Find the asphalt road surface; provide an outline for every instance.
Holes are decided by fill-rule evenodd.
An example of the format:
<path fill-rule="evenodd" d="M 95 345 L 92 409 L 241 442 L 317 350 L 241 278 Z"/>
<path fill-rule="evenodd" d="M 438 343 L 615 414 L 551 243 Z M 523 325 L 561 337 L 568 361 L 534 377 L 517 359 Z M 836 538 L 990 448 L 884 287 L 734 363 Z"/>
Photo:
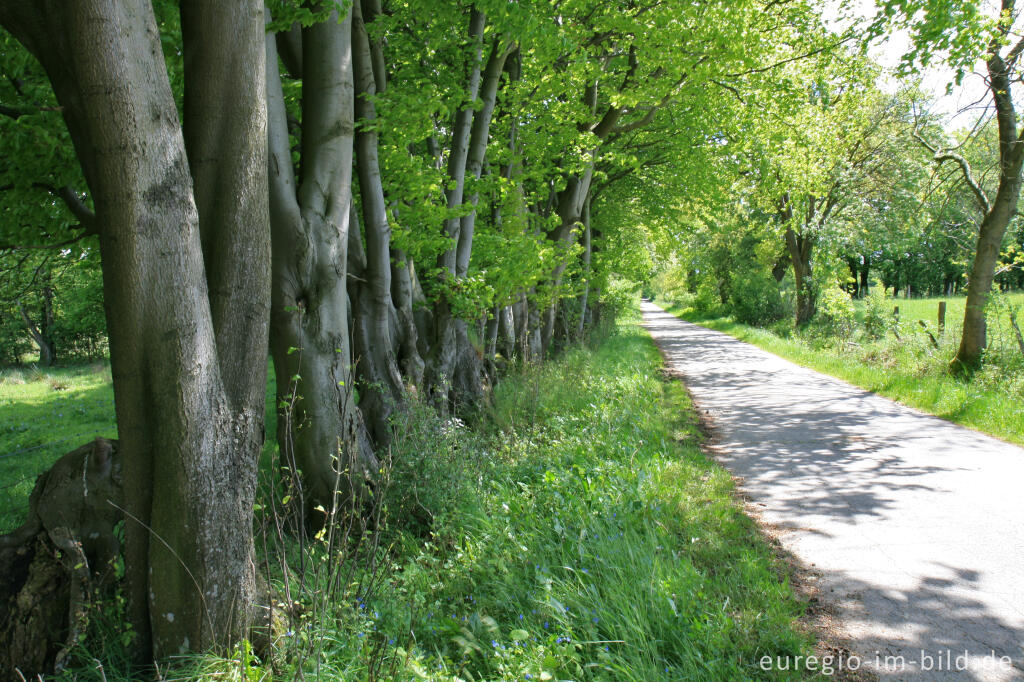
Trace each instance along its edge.
<path fill-rule="evenodd" d="M 831 377 L 801 367 L 721 333 L 679 320 L 652 304 L 643 303 L 644 325 L 689 389 L 700 412 L 711 422 L 715 457 L 734 474 L 761 521 L 777 530 L 783 546 L 817 574 L 821 593 L 833 603 L 840 629 L 862 670 L 873 670 L 885 679 L 1024 680 L 1024 450 L 895 403 Z"/>

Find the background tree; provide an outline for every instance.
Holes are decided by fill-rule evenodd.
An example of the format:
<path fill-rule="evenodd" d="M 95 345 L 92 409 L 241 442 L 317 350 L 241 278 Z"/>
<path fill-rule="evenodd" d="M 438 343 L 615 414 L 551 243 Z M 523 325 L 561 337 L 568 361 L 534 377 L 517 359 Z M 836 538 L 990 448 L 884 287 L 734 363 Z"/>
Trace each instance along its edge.
<path fill-rule="evenodd" d="M 1019 60 L 1024 44 L 1019 25 L 1020 11 L 1013 0 L 1004 0 L 989 11 L 973 3 L 943 2 L 937 6 L 917 0 L 889 0 L 879 4 L 882 11 L 873 28 L 876 34 L 892 25 L 908 28 L 914 44 L 904 58 L 904 72 L 912 71 L 918 65 L 925 68 L 934 60 L 941 59 L 956 72 L 956 83 L 961 82 L 964 75 L 979 60 L 984 62 L 987 88 L 992 99 L 992 109 L 998 132 L 999 177 L 995 193 L 991 198 L 977 182 L 966 163 L 962 163 L 951 150 L 935 147 L 936 159 L 957 163 L 962 171 L 964 181 L 974 193 L 984 217 L 979 225 L 976 248 L 969 275 L 962 339 L 950 368 L 955 372 L 972 371 L 979 368 L 986 343 L 985 307 L 988 301 L 1005 232 L 1016 210 L 1024 165 L 1024 142 L 1017 127 L 1012 85 L 1019 79 Z"/>

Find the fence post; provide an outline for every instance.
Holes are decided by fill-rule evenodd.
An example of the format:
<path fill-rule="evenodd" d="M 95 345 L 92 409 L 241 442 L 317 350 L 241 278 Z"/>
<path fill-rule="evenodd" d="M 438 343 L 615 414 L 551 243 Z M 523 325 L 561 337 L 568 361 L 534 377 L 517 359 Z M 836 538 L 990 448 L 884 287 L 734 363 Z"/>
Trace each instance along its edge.
<path fill-rule="evenodd" d="M 938 332 L 940 337 L 944 331 L 945 324 L 946 304 L 945 300 L 938 303 Z"/>

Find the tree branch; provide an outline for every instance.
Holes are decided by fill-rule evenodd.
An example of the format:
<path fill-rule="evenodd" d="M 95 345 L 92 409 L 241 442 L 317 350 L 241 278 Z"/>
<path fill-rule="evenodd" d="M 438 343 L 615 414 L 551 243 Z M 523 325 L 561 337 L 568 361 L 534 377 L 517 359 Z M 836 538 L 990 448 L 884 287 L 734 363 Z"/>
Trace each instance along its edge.
<path fill-rule="evenodd" d="M 99 231 L 96 222 L 94 212 L 87 207 L 78 194 L 68 184 L 58 188 L 45 183 L 33 183 L 33 187 L 44 189 L 52 195 L 62 200 L 74 216 L 79 220 L 85 235 L 98 235 Z"/>
<path fill-rule="evenodd" d="M 945 161 L 952 161 L 958 164 L 965 181 L 974 194 L 983 214 L 987 214 L 990 209 L 989 199 L 980 185 L 975 179 L 968 161 L 961 155 L 947 149 L 940 149 L 928 142 L 921 134 L 916 126 L 912 131 L 912 136 L 924 147 L 933 154 L 933 160 L 940 165 Z"/>

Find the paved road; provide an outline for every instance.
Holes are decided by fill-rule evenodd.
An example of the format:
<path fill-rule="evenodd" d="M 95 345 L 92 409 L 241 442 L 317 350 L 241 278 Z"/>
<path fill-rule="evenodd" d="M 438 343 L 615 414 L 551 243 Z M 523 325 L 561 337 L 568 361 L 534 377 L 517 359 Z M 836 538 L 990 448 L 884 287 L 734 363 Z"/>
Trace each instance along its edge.
<path fill-rule="evenodd" d="M 796 365 L 726 335 L 678 320 L 652 304 L 643 304 L 644 324 L 676 370 L 680 371 L 699 409 L 710 418 L 719 460 L 735 474 L 763 521 L 780 528 L 783 546 L 820 573 L 821 594 L 832 595 L 851 648 L 866 669 L 873 668 L 886 679 L 1024 680 L 1024 453 L 1022 449 L 897 404 L 833 378 Z M 956 672 L 966 660 L 968 671 Z"/>

